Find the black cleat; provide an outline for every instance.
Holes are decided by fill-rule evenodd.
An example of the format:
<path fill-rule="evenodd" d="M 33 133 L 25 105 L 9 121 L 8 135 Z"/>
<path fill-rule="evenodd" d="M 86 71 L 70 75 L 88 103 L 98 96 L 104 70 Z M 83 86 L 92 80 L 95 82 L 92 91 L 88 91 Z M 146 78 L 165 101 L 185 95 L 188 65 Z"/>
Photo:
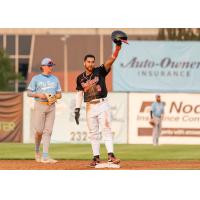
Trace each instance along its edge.
<path fill-rule="evenodd" d="M 109 163 L 118 164 L 120 163 L 120 159 L 116 158 L 114 154 L 115 153 L 108 153 L 108 161 Z"/>
<path fill-rule="evenodd" d="M 92 161 L 89 166 L 91 167 L 95 167 L 96 165 L 100 163 L 100 159 L 99 156 L 94 156 L 93 160 Z"/>

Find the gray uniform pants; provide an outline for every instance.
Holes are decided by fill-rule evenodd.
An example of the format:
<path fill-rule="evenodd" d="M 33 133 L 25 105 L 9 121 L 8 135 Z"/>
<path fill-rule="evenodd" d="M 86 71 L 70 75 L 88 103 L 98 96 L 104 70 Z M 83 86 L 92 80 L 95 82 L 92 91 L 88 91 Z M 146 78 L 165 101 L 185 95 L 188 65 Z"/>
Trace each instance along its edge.
<path fill-rule="evenodd" d="M 158 145 L 159 141 L 159 137 L 161 133 L 162 123 L 162 122 L 161 118 L 153 117 L 155 123 L 155 127 L 154 125 L 152 134 L 153 138 L 153 143 L 154 145 Z"/>
<path fill-rule="evenodd" d="M 43 146 L 43 151 L 44 153 L 48 153 L 52 131 L 55 117 L 55 104 L 50 105 L 52 106 L 42 104 L 38 102 L 35 102 L 34 109 L 34 116 L 33 120 L 35 133 L 40 133 L 42 134 Z"/>

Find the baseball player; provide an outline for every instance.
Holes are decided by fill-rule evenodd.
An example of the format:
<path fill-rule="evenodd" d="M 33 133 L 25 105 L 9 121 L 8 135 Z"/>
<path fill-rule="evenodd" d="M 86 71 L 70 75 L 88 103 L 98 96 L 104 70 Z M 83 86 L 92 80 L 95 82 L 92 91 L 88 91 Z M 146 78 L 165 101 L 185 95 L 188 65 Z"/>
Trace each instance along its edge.
<path fill-rule="evenodd" d="M 151 120 L 150 122 L 153 126 L 153 130 L 152 134 L 153 138 L 153 145 L 155 146 L 159 144 L 159 138 L 161 131 L 162 125 L 162 121 L 164 113 L 164 105 L 161 101 L 161 98 L 159 94 L 158 94 L 154 97 L 156 98 L 156 102 L 153 102 L 151 106 L 151 109 L 150 114 Z"/>
<path fill-rule="evenodd" d="M 53 126 L 55 117 L 55 102 L 61 98 L 61 89 L 60 84 L 58 78 L 52 75 L 53 67 L 55 65 L 50 58 L 44 58 L 41 62 L 40 68 L 42 73 L 33 77 L 27 89 L 28 89 L 27 93 L 29 97 L 33 97 L 35 100 L 34 111 L 34 115 L 33 120 L 35 132 L 35 158 L 36 162 L 49 163 L 56 163 L 57 161 L 49 157 L 48 153 Z M 40 153 L 40 148 L 41 138 L 43 141 L 43 153 L 41 157 Z"/>
<path fill-rule="evenodd" d="M 100 162 L 100 133 L 99 129 L 101 128 L 102 135 L 104 139 L 106 148 L 108 153 L 108 161 L 115 164 L 119 164 L 120 160 L 114 156 L 113 141 L 113 137 L 111 129 L 111 116 L 110 109 L 107 98 L 107 90 L 105 80 L 106 77 L 110 71 L 113 63 L 117 57 L 120 50 L 122 42 L 120 40 L 116 42 L 116 46 L 114 52 L 107 61 L 103 64 L 95 68 L 95 56 L 89 54 L 84 57 L 84 63 L 85 71 L 77 77 L 77 85 L 76 87 L 77 91 L 76 98 L 75 119 L 77 124 L 79 124 L 80 110 L 83 95 L 84 97 L 84 102 L 86 102 L 86 117 L 87 123 L 89 130 L 89 138 L 91 142 L 92 149 L 93 155 L 93 159 L 89 166 L 94 167 Z"/>

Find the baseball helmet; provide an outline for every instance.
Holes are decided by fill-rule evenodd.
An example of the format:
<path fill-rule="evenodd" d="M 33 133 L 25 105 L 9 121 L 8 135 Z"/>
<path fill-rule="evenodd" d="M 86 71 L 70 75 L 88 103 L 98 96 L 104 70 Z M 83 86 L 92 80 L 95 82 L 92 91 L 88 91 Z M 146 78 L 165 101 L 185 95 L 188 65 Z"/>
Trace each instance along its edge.
<path fill-rule="evenodd" d="M 118 30 L 114 31 L 113 31 L 111 35 L 111 38 L 113 42 L 117 44 L 119 41 L 123 42 L 127 44 L 128 44 L 128 37 L 126 33 L 122 31 Z"/>

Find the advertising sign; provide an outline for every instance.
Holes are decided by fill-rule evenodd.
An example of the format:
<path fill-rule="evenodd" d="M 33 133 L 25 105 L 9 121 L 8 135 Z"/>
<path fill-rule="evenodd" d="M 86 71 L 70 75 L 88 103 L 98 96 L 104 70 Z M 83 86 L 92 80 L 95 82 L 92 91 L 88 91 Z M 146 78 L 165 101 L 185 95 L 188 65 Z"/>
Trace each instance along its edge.
<path fill-rule="evenodd" d="M 161 99 L 165 105 L 165 112 L 162 125 L 161 137 L 160 138 L 161 143 L 188 144 L 196 144 L 200 143 L 200 105 L 199 101 L 200 95 L 198 94 L 168 94 L 164 93 L 166 94 L 161 94 Z M 152 143 L 152 128 L 149 123 L 150 117 L 150 107 L 153 101 L 155 101 L 155 94 L 131 93 L 129 97 L 129 143 Z"/>
<path fill-rule="evenodd" d="M 22 128 L 23 124 L 22 117 L 23 111 L 22 113 L 23 103 L 23 97 L 21 93 L 15 93 L 4 92 L 0 93 L 0 142 L 21 142 L 22 140 Z"/>
<path fill-rule="evenodd" d="M 130 45 L 124 45 L 120 52 L 119 56 L 114 63 L 113 72 L 113 91 L 132 92 L 184 92 L 200 92 L 200 83 L 199 79 L 200 75 L 200 42 L 185 42 L 181 41 L 177 42 L 171 41 L 130 41 Z"/>

